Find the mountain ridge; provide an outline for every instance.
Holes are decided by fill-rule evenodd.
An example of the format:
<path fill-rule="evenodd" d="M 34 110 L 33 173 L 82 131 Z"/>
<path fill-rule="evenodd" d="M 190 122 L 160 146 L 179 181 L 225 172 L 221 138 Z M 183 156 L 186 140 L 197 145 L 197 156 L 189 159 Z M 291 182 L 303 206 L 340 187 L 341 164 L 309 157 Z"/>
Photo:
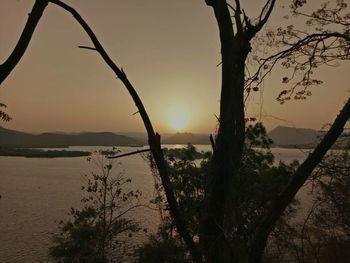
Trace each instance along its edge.
<path fill-rule="evenodd" d="M 136 146 L 147 144 L 147 133 L 124 132 L 119 133 L 107 132 L 91 132 L 87 131 L 70 133 L 64 132 L 55 132 L 31 133 L 7 129 L 0 126 L 0 146 L 15 147 L 51 148 L 56 147 L 58 148 L 72 146 Z M 314 147 L 318 142 L 324 132 L 313 129 L 282 126 L 277 126 L 268 133 L 268 137 L 274 141 L 272 147 L 299 147 L 303 146 L 308 147 Z M 172 134 L 162 134 L 162 144 L 185 144 L 189 143 L 196 144 L 210 144 L 209 135 L 186 132 L 182 133 L 178 133 Z"/>
<path fill-rule="evenodd" d="M 267 134 L 269 138 L 273 140 L 273 146 L 286 147 L 298 146 L 313 147 L 320 141 L 320 139 L 324 134 L 324 132 L 309 128 L 300 128 L 284 126 L 278 126 L 273 129 Z"/>
<path fill-rule="evenodd" d="M 0 126 L 0 146 L 5 147 L 46 148 L 50 148 L 55 147 L 59 148 L 71 146 L 129 146 L 140 145 L 144 144 L 141 141 L 134 138 L 123 135 L 119 135 L 111 132 L 84 132 L 77 134 L 66 134 L 51 132 L 46 132 L 38 134 L 33 134 L 14 130 L 6 129 Z"/>

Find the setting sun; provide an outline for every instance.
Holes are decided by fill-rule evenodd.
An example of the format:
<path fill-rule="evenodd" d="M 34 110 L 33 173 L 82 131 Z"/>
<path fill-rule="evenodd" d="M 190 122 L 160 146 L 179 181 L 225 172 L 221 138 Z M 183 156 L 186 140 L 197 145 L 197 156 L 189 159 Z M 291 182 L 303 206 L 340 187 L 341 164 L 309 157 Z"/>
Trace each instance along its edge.
<path fill-rule="evenodd" d="M 168 108 L 168 109 L 165 113 L 165 117 L 167 121 L 168 125 L 168 127 L 177 132 L 182 131 L 184 130 L 182 129 L 187 129 L 189 124 L 190 114 L 184 107 L 176 106 L 178 107 L 174 107 Z"/>
<path fill-rule="evenodd" d="M 186 115 L 182 113 L 177 113 L 173 115 L 172 115 L 169 120 L 171 127 L 177 130 L 180 130 L 186 127 L 188 123 L 188 120 Z"/>

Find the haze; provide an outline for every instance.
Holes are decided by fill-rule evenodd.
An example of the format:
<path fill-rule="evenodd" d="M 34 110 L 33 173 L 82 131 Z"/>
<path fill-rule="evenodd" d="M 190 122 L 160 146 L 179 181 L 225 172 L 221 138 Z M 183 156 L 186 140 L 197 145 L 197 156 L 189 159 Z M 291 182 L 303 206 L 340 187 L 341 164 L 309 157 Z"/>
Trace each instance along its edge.
<path fill-rule="evenodd" d="M 143 1 L 139 0 L 117 1 L 77 0 L 67 2 L 77 9 L 94 30 L 99 39 L 115 62 L 123 68 L 142 98 L 156 129 L 161 132 L 173 132 L 177 130 L 171 120 L 177 111 L 181 116 L 186 115 L 186 125 L 180 130 L 198 133 L 207 133 L 215 131 L 219 102 L 220 76 L 220 49 L 217 29 L 211 8 L 206 6 L 204 0 L 192 1 L 153 0 Z M 14 119 L 4 126 L 8 128 L 32 132 L 49 131 L 111 131 L 115 132 L 144 131 L 143 125 L 137 113 L 133 115 L 137 110 L 125 88 L 94 51 L 79 49 L 79 45 L 91 46 L 90 41 L 79 25 L 66 13 L 51 4 L 45 12 L 36 30 L 24 57 L 0 88 L 0 101 L 7 104 L 9 113 Z M 292 101 L 281 106 L 275 99 L 281 89 L 282 71 L 275 70 L 273 76 L 264 82 L 264 92 L 255 94 L 247 105 L 247 115 L 261 119 L 269 129 L 279 125 L 320 129 L 325 124 L 332 121 L 348 96 L 349 62 L 335 67 L 322 68 L 317 72 L 325 84 L 312 89 L 314 95 L 305 101 Z M 0 0 L 0 58 L 3 62 L 13 49 L 23 28 L 34 1 L 30 0 Z M 290 22 L 282 18 L 287 10 L 277 6 L 267 27 L 273 28 Z M 247 1 L 246 8 L 250 14 L 261 8 L 256 4 L 264 1 Z"/>

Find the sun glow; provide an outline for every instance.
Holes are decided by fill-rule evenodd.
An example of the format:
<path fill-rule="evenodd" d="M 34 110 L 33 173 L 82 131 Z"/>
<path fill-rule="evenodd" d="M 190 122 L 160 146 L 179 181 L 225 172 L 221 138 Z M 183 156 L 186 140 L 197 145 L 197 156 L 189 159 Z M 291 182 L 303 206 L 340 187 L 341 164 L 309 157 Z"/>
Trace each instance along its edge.
<path fill-rule="evenodd" d="M 167 121 L 169 125 L 172 129 L 178 131 L 176 132 L 182 131 L 188 126 L 189 122 L 189 116 L 183 109 L 179 110 L 180 109 L 175 109 L 168 112 Z"/>
<path fill-rule="evenodd" d="M 169 120 L 172 127 L 178 130 L 180 130 L 186 127 L 187 125 L 187 120 L 186 116 L 185 116 L 181 114 L 176 114 L 178 115 L 173 115 Z"/>

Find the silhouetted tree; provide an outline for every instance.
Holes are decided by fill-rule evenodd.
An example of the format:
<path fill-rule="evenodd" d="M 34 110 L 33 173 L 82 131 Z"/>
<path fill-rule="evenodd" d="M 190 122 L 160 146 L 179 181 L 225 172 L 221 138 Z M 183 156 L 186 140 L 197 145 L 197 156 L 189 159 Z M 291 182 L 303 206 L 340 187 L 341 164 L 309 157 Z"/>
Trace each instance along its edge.
<path fill-rule="evenodd" d="M 309 180 L 309 200 L 313 201 L 312 205 L 306 211 L 305 217 L 299 216 L 299 219 L 288 220 L 283 229 L 275 229 L 269 241 L 269 249 L 268 253 L 274 256 L 278 255 L 281 263 L 288 259 L 299 263 L 311 262 L 347 262 L 350 254 L 350 170 L 349 147 L 342 143 L 343 148 L 330 152 L 319 165 L 312 176 Z"/>
<path fill-rule="evenodd" d="M 119 164 L 107 159 L 102 154 L 102 152 L 98 152 L 87 159 L 96 165 L 98 171 L 85 175 L 86 183 L 82 188 L 84 196 L 81 201 L 83 205 L 81 209 L 71 208 L 69 220 L 60 222 L 59 229 L 59 233 L 53 235 L 53 244 L 50 248 L 50 256 L 57 262 L 86 262 L 97 263 L 118 262 L 124 260 L 122 256 L 125 249 L 127 234 L 131 237 L 132 233 L 139 231 L 140 227 L 136 221 L 126 218 L 126 214 L 140 205 L 139 200 L 141 192 L 128 189 L 128 185 L 132 180 L 124 177 L 123 172 L 113 173 L 113 169 Z"/>
<path fill-rule="evenodd" d="M 97 51 L 126 87 L 134 101 L 148 134 L 148 140 L 154 163 L 154 167 L 159 174 L 168 204 L 178 232 L 182 238 L 194 262 L 248 262 L 255 263 L 260 262 L 269 235 L 299 190 L 326 153 L 343 131 L 344 127 L 350 116 L 350 99 L 345 105 L 327 133 L 320 143 L 301 165 L 295 171 L 288 183 L 268 204 L 262 215 L 255 218 L 256 221 L 248 239 L 243 229 L 245 229 L 244 216 L 240 208 L 240 201 L 247 193 L 241 189 L 239 173 L 242 163 L 246 134 L 244 104 L 244 92 L 250 82 L 245 70 L 247 59 L 252 49 L 251 42 L 266 24 L 275 6 L 276 0 L 266 0 L 257 19 L 253 20 L 245 13 L 240 0 L 234 0 L 232 5 L 228 0 L 205 0 L 206 4 L 212 8 L 218 25 L 221 48 L 221 61 L 222 81 L 221 86 L 220 109 L 217 134 L 212 140 L 213 154 L 205 184 L 203 205 L 201 209 L 201 214 L 199 230 L 199 242 L 192 238 L 188 225 L 176 199 L 162 150 L 160 136 L 154 129 L 143 104 L 135 89 L 122 69 L 115 64 L 108 55 L 89 26 L 76 10 L 59 0 L 52 0 L 48 2 L 58 5 L 73 15 L 89 36 L 94 47 L 81 47 Z M 301 70 L 305 70 L 305 78 L 299 84 L 308 86 L 310 82 L 307 77 L 311 74 L 318 57 L 323 59 L 322 55 L 326 51 L 332 51 L 333 47 L 322 43 L 331 37 L 339 37 L 347 51 L 349 46 L 348 15 L 344 15 L 340 23 L 346 23 L 343 34 L 331 31 L 312 33 L 293 42 L 289 33 L 294 30 L 281 31 L 281 36 L 292 40 L 282 43 L 290 47 L 262 61 L 262 69 L 268 69 L 273 67 L 265 64 L 270 60 L 274 66 L 279 60 L 293 58 L 293 54 L 300 52 L 307 58 L 307 62 Z M 292 6 L 296 10 L 304 5 L 307 0 L 294 0 Z M 322 16 L 324 22 L 328 20 L 328 13 L 323 11 L 312 18 L 316 21 Z M 47 1 L 37 0 L 36 5 L 41 7 L 41 12 L 45 7 Z M 294 62 L 286 65 L 298 69 L 298 62 Z M 23 54 L 23 48 L 16 52 L 18 58 Z M 292 87 L 291 92 L 283 91 L 281 96 L 290 94 L 294 91 Z M 6 78 L 8 70 L 2 66 L 0 70 L 5 72 Z M 251 82 L 259 82 L 258 78 L 252 77 Z M 339 1 L 341 8 L 345 7 L 344 1 Z M 18 59 L 14 63 L 10 63 L 10 70 L 15 64 Z M 29 43 L 21 38 L 19 42 Z M 28 20 L 27 24 L 36 25 Z M 288 78 L 283 78 L 284 82 L 288 82 Z M 314 55 L 319 51 L 320 56 Z M 346 59 L 349 53 L 345 53 Z"/>

